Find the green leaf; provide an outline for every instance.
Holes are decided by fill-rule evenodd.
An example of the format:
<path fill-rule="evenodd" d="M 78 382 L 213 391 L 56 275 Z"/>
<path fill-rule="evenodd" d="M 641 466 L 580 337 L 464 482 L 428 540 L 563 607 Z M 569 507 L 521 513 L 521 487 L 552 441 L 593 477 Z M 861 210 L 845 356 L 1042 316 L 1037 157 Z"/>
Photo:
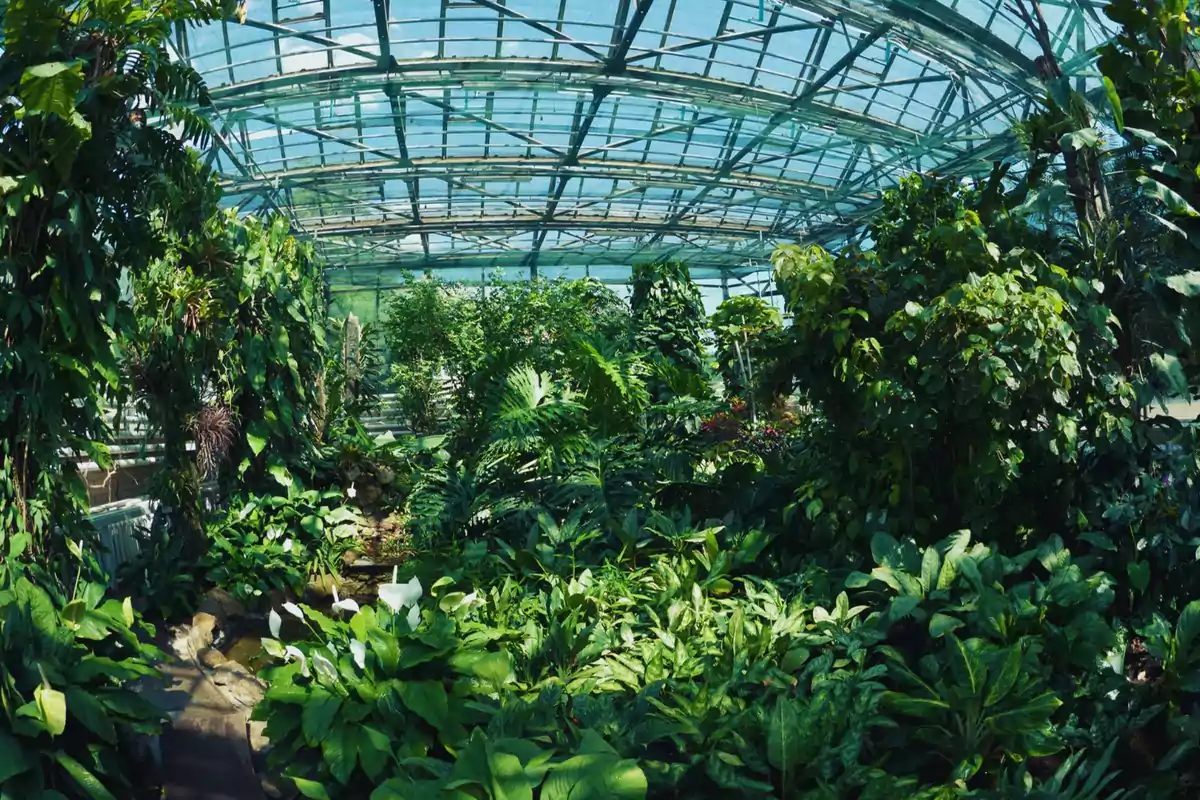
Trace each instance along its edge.
<path fill-rule="evenodd" d="M 20 99 L 27 115 L 54 114 L 64 119 L 71 119 L 75 114 L 76 99 L 85 82 L 82 65 L 76 62 L 49 62 L 27 68 L 21 76 Z"/>
<path fill-rule="evenodd" d="M 941 563 L 940 555 L 935 547 L 927 547 L 923 556 L 921 572 L 921 583 L 926 594 L 933 591 L 937 588 L 938 579 Z"/>
<path fill-rule="evenodd" d="M 448 697 L 443 683 L 436 681 L 411 681 L 400 684 L 400 696 L 406 706 L 440 732 L 449 723 L 453 722 L 449 717 Z"/>
<path fill-rule="evenodd" d="M 935 718 L 950 708 L 945 701 L 934 698 L 919 698 L 892 691 L 885 691 L 880 696 L 885 706 L 899 713 L 911 716 L 925 718 Z"/>
<path fill-rule="evenodd" d="M 1178 357 L 1170 353 L 1152 353 L 1150 357 L 1150 366 L 1158 385 L 1170 397 L 1189 398 L 1189 384 L 1181 362 Z"/>
<path fill-rule="evenodd" d="M 481 657 L 473 663 L 471 668 L 474 674 L 494 687 L 500 687 L 509 680 L 512 675 L 512 663 L 511 658 L 507 652 L 493 652 Z"/>
<path fill-rule="evenodd" d="M 1132 586 L 1139 592 L 1145 592 L 1149 585 L 1150 569 L 1148 562 L 1129 562 L 1127 565 L 1127 570 Z"/>
<path fill-rule="evenodd" d="M 342 785 L 346 785 L 350 780 L 354 772 L 356 764 L 356 751 L 354 742 L 355 736 L 353 727 L 343 725 L 330 732 L 321 742 L 321 750 L 323 759 L 332 776 Z"/>
<path fill-rule="evenodd" d="M 65 730 L 67 719 L 65 694 L 43 684 L 35 687 L 35 698 L 37 706 L 47 731 L 53 736 L 61 735 Z"/>
<path fill-rule="evenodd" d="M 267 445 L 268 441 L 268 437 L 264 426 L 259 420 L 251 423 L 247 426 L 246 437 L 247 443 L 255 457 L 260 455 Z"/>
<path fill-rule="evenodd" d="M 115 796 L 109 792 L 97 777 L 79 762 L 62 751 L 57 751 L 55 755 L 55 759 L 88 796 L 94 800 L 116 800 Z"/>
<path fill-rule="evenodd" d="M 987 717 L 985 721 L 988 726 L 999 733 L 1020 734 L 1035 732 L 1045 726 L 1053 712 L 1063 704 L 1052 692 L 1047 692 L 1024 703 L 1019 707 Z"/>
<path fill-rule="evenodd" d="M 333 722 L 342 704 L 342 699 L 322 690 L 315 690 L 304 704 L 302 716 L 302 731 L 306 741 L 311 746 L 318 746 L 324 738 L 330 735 Z"/>
<path fill-rule="evenodd" d="M 799 717 L 794 704 L 789 698 L 779 697 L 768 717 L 767 743 L 767 760 L 771 766 L 787 775 L 799 761 L 801 754 L 801 738 L 802 734 Z M 784 783 L 788 782 L 785 776 Z"/>
<path fill-rule="evenodd" d="M 936 613 L 930 618 L 929 627 L 929 633 L 934 638 L 939 638 L 963 626 L 964 622 L 951 616 L 940 613 Z"/>
<path fill-rule="evenodd" d="M 1022 654 L 1020 646 L 1011 646 L 999 673 L 994 677 L 985 700 L 985 707 L 990 707 L 1003 700 L 1013 688 L 1020 673 Z"/>
<path fill-rule="evenodd" d="M 0 787 L 11 778 L 24 772 L 36 766 L 36 762 L 27 755 L 22 747 L 21 742 L 7 731 L 0 729 Z"/>
<path fill-rule="evenodd" d="M 583 735 L 579 754 L 563 762 L 552 770 L 541 788 L 540 800 L 606 800 L 611 797 L 617 800 L 643 800 L 648 790 L 647 779 L 635 759 L 620 759 L 594 731 L 586 730 Z"/>
<path fill-rule="evenodd" d="M 314 537 L 318 537 L 322 534 L 324 525 L 322 520 L 318 517 L 314 515 L 306 515 L 300 520 L 300 525 L 303 530 Z"/>
<path fill-rule="evenodd" d="M 1176 275 L 1172 275 L 1165 280 L 1165 284 L 1170 288 L 1178 293 L 1187 297 L 1195 297 L 1200 295 L 1200 271 L 1190 271 Z"/>
<path fill-rule="evenodd" d="M 117 739 L 115 729 L 103 705 L 88 692 L 78 687 L 69 687 L 65 693 L 67 707 L 71 715 L 86 727 L 90 731 L 102 740 L 110 744 L 115 744 Z"/>
<path fill-rule="evenodd" d="M 298 790 L 303 796 L 312 800 L 330 800 L 330 797 L 323 785 L 315 781 L 293 776 L 288 776 L 293 782 Z"/>
<path fill-rule="evenodd" d="M 290 472 L 284 464 L 274 464 L 268 467 L 268 471 L 271 475 L 282 487 L 287 488 L 291 487 L 294 479 Z"/>
<path fill-rule="evenodd" d="M 1144 195 L 1163 203 L 1170 212 L 1178 215 L 1192 217 L 1200 217 L 1200 213 L 1188 203 L 1186 199 L 1173 190 L 1156 180 L 1147 176 L 1137 176 L 1137 182 L 1141 187 Z"/>
<path fill-rule="evenodd" d="M 368 725 L 357 726 L 357 748 L 359 760 L 364 771 L 371 780 L 377 782 L 383 775 L 388 762 L 394 758 L 390 738 L 382 732 Z"/>
<path fill-rule="evenodd" d="M 1059 139 L 1059 144 L 1063 149 L 1076 150 L 1084 148 L 1094 148 L 1100 145 L 1102 141 L 1101 133 L 1095 128 L 1089 127 L 1065 134 Z"/>
<path fill-rule="evenodd" d="M 1175 148 L 1165 140 L 1150 131 L 1132 127 L 1125 127 L 1123 131 L 1127 136 L 1131 134 L 1135 137 L 1140 139 L 1154 146 L 1166 149 L 1172 153 L 1176 153 Z"/>
<path fill-rule="evenodd" d="M 969 640 L 965 642 L 959 639 L 952 634 L 948 634 L 949 664 L 957 679 L 968 687 L 972 693 L 979 694 L 986 679 L 986 666 L 980 658 L 977 649 L 980 640 Z"/>
<path fill-rule="evenodd" d="M 1200 635 L 1200 600 L 1194 600 L 1188 604 L 1181 613 L 1177 623 L 1176 636 L 1176 647 L 1180 658 L 1186 661 L 1191 653 L 1192 645 Z"/>
<path fill-rule="evenodd" d="M 1123 107 L 1115 86 L 1112 80 L 1107 76 L 1102 77 L 1103 83 L 1108 101 L 1112 110 L 1114 123 L 1118 132 L 1124 132 L 1124 128 Z"/>

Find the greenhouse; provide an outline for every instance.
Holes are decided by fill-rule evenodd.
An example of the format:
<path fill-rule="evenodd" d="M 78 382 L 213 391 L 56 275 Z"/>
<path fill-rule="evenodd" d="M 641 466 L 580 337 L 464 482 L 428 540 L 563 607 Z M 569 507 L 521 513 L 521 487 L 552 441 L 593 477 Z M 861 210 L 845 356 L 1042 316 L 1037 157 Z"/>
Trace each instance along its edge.
<path fill-rule="evenodd" d="M 1200 360 L 1200 27 L 1181 0 L 0 0 L 0 800 L 692 800 L 697 798 L 1182 800 L 1200 797 Z"/>

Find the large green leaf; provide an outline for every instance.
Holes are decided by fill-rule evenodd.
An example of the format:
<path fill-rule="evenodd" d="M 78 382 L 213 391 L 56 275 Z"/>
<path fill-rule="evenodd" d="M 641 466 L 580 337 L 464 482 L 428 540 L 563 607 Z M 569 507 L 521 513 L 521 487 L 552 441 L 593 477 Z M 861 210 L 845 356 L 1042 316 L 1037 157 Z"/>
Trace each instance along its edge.
<path fill-rule="evenodd" d="M 10 778 L 37 766 L 36 761 L 28 756 L 21 745 L 20 741 L 5 730 L 0 729 L 0 786 Z"/>
<path fill-rule="evenodd" d="M 319 689 L 313 691 L 304 705 L 302 716 L 302 729 L 305 739 L 310 746 L 318 746 L 324 738 L 330 735 L 333 724 L 342 703 L 342 699 Z"/>
<path fill-rule="evenodd" d="M 1105 93 L 1112 111 L 1114 121 L 1116 128 L 1119 133 L 1124 132 L 1125 128 L 1124 125 L 1123 106 L 1112 79 L 1107 76 L 1103 76 L 1102 80 L 1105 89 Z"/>
<path fill-rule="evenodd" d="M 1194 600 L 1187 605 L 1181 613 L 1176 627 L 1176 646 L 1179 657 L 1186 659 L 1191 655 L 1193 645 L 1200 636 L 1200 600 Z"/>
<path fill-rule="evenodd" d="M 55 755 L 55 759 L 79 786 L 87 796 L 95 800 L 116 800 L 116 798 L 93 773 L 76 760 L 62 751 L 57 751 Z"/>
<path fill-rule="evenodd" d="M 1168 287 L 1181 294 L 1187 297 L 1195 297 L 1200 295 L 1200 271 L 1190 271 L 1166 278 L 1165 283 Z"/>
<path fill-rule="evenodd" d="M 1162 202 L 1170 212 L 1181 216 L 1200 217 L 1200 213 L 1188 203 L 1186 199 L 1176 192 L 1153 178 L 1138 175 L 1137 181 L 1146 196 Z"/>
<path fill-rule="evenodd" d="M 102 704 L 88 692 L 78 687 L 68 687 L 65 692 L 68 710 L 71 715 L 102 740 L 110 744 L 116 744 L 116 732 L 114 726 Z"/>
<path fill-rule="evenodd" d="M 315 781 L 293 776 L 289 776 L 298 790 L 302 795 L 310 800 L 331 800 L 328 792 L 323 785 Z"/>
<path fill-rule="evenodd" d="M 76 62 L 49 62 L 27 68 L 21 77 L 20 99 L 27 114 L 54 114 L 66 119 L 74 116 L 77 96 L 82 89 L 85 81 L 82 65 Z"/>
<path fill-rule="evenodd" d="M 803 734 L 794 701 L 785 697 L 780 697 L 770 711 L 767 722 L 767 759 L 771 766 L 785 773 L 790 773 L 799 760 L 801 752 L 801 738 Z"/>
<path fill-rule="evenodd" d="M 408 708 L 435 728 L 440 731 L 450 722 L 448 698 L 444 685 L 438 681 L 411 681 L 400 684 L 400 697 Z"/>
<path fill-rule="evenodd" d="M 634 759 L 621 759 L 594 731 L 586 730 L 583 736 L 579 754 L 563 762 L 552 770 L 541 788 L 540 800 L 643 800 L 648 789 L 646 777 Z"/>

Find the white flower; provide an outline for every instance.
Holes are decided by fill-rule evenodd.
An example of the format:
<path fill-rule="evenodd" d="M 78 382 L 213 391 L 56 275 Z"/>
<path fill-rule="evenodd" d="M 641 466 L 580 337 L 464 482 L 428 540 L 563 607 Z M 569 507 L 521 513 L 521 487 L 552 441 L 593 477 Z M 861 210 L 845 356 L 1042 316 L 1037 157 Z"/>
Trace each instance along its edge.
<path fill-rule="evenodd" d="M 349 646 L 355 664 L 361 669 L 365 669 L 366 652 L 367 652 L 365 643 L 357 640 L 352 640 Z"/>
<path fill-rule="evenodd" d="M 348 498 L 353 499 L 357 496 L 357 491 L 353 482 L 346 491 Z"/>
<path fill-rule="evenodd" d="M 269 541 L 273 541 L 281 535 L 282 531 L 281 529 L 276 527 L 272 527 L 267 530 L 266 535 L 266 539 Z"/>
<path fill-rule="evenodd" d="M 268 620 L 270 633 L 274 639 L 279 639 L 282 621 L 280 615 L 272 608 L 269 613 Z"/>
<path fill-rule="evenodd" d="M 293 540 L 290 538 L 286 538 L 282 545 L 284 552 L 290 552 L 293 546 Z"/>
<path fill-rule="evenodd" d="M 297 647 L 293 645 L 289 645 L 285 649 L 284 657 L 286 662 L 290 662 L 293 660 L 299 660 L 301 667 L 301 674 L 306 678 L 310 676 L 306 658 L 303 652 Z"/>
<path fill-rule="evenodd" d="M 332 608 L 338 611 L 346 611 L 355 614 L 360 610 L 359 604 L 355 600 L 348 598 L 345 600 L 340 600 L 336 586 L 333 586 L 333 595 L 334 601 Z"/>
<path fill-rule="evenodd" d="M 337 670 L 335 666 L 328 656 L 318 651 L 313 653 L 312 657 L 313 667 L 318 676 L 328 682 L 333 683 L 337 682 L 338 677 Z"/>
<path fill-rule="evenodd" d="M 415 577 L 405 584 L 392 583 L 379 585 L 378 590 L 379 597 L 394 613 L 410 606 L 415 606 L 422 595 L 423 591 L 419 580 Z"/>
<path fill-rule="evenodd" d="M 302 610 L 295 604 L 290 602 L 283 603 L 283 609 L 295 617 L 302 620 L 305 618 Z"/>
<path fill-rule="evenodd" d="M 419 607 L 414 603 L 409 612 L 406 619 L 411 630 L 415 630 L 420 623 L 421 619 Z"/>

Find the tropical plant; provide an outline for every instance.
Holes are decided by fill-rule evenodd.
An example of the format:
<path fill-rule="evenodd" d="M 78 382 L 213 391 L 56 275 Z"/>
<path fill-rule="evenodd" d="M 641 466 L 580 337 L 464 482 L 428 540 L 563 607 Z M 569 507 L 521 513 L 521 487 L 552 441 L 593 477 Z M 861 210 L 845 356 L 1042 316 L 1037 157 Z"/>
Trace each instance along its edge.
<path fill-rule="evenodd" d="M 703 347 L 705 313 L 699 290 L 692 281 L 688 267 L 681 262 L 667 261 L 635 265 L 631 276 L 632 292 L 630 301 L 637 344 L 639 348 L 654 355 L 665 369 L 677 371 L 693 381 L 689 387 L 696 396 L 708 395 L 706 381 L 708 373 Z M 679 384 L 673 385 L 665 375 L 654 383 L 654 394 L 661 400 L 669 393 L 681 394 Z"/>
<path fill-rule="evenodd" d="M 209 101 L 197 72 L 169 59 L 165 46 L 173 26 L 218 19 L 233 9 L 230 0 L 201 0 L 163 3 L 151 14 L 139 5 L 95 1 L 15 0 L 0 7 L 3 41 L 0 116 L 0 190 L 6 209 L 0 221 L 0 241 L 8 256 L 0 267 L 0 306 L 4 307 L 0 348 L 0 533 L 5 551 L 62 552 L 62 541 L 82 534 L 87 495 L 79 475 L 60 458 L 64 448 L 88 453 L 99 465 L 109 464 L 100 404 L 120 386 L 113 341 L 132 324 L 118 285 L 122 270 L 140 273 L 174 233 L 199 226 L 208 211 L 208 178 L 187 141 L 202 143 L 209 128 L 194 108 Z M 52 529 L 64 531 L 64 537 L 52 541 Z M 166 129 L 178 125 L 180 136 Z"/>
<path fill-rule="evenodd" d="M 158 733 L 164 714 L 131 688 L 132 682 L 157 674 L 150 661 L 162 655 L 141 640 L 130 601 L 104 600 L 104 586 L 78 581 L 68 602 L 59 608 L 49 594 L 30 581 L 19 564 L 0 565 L 0 795 L 17 798 L 100 798 L 157 796 L 157 787 L 147 785 L 145 767 L 137 763 L 138 739 Z"/>

